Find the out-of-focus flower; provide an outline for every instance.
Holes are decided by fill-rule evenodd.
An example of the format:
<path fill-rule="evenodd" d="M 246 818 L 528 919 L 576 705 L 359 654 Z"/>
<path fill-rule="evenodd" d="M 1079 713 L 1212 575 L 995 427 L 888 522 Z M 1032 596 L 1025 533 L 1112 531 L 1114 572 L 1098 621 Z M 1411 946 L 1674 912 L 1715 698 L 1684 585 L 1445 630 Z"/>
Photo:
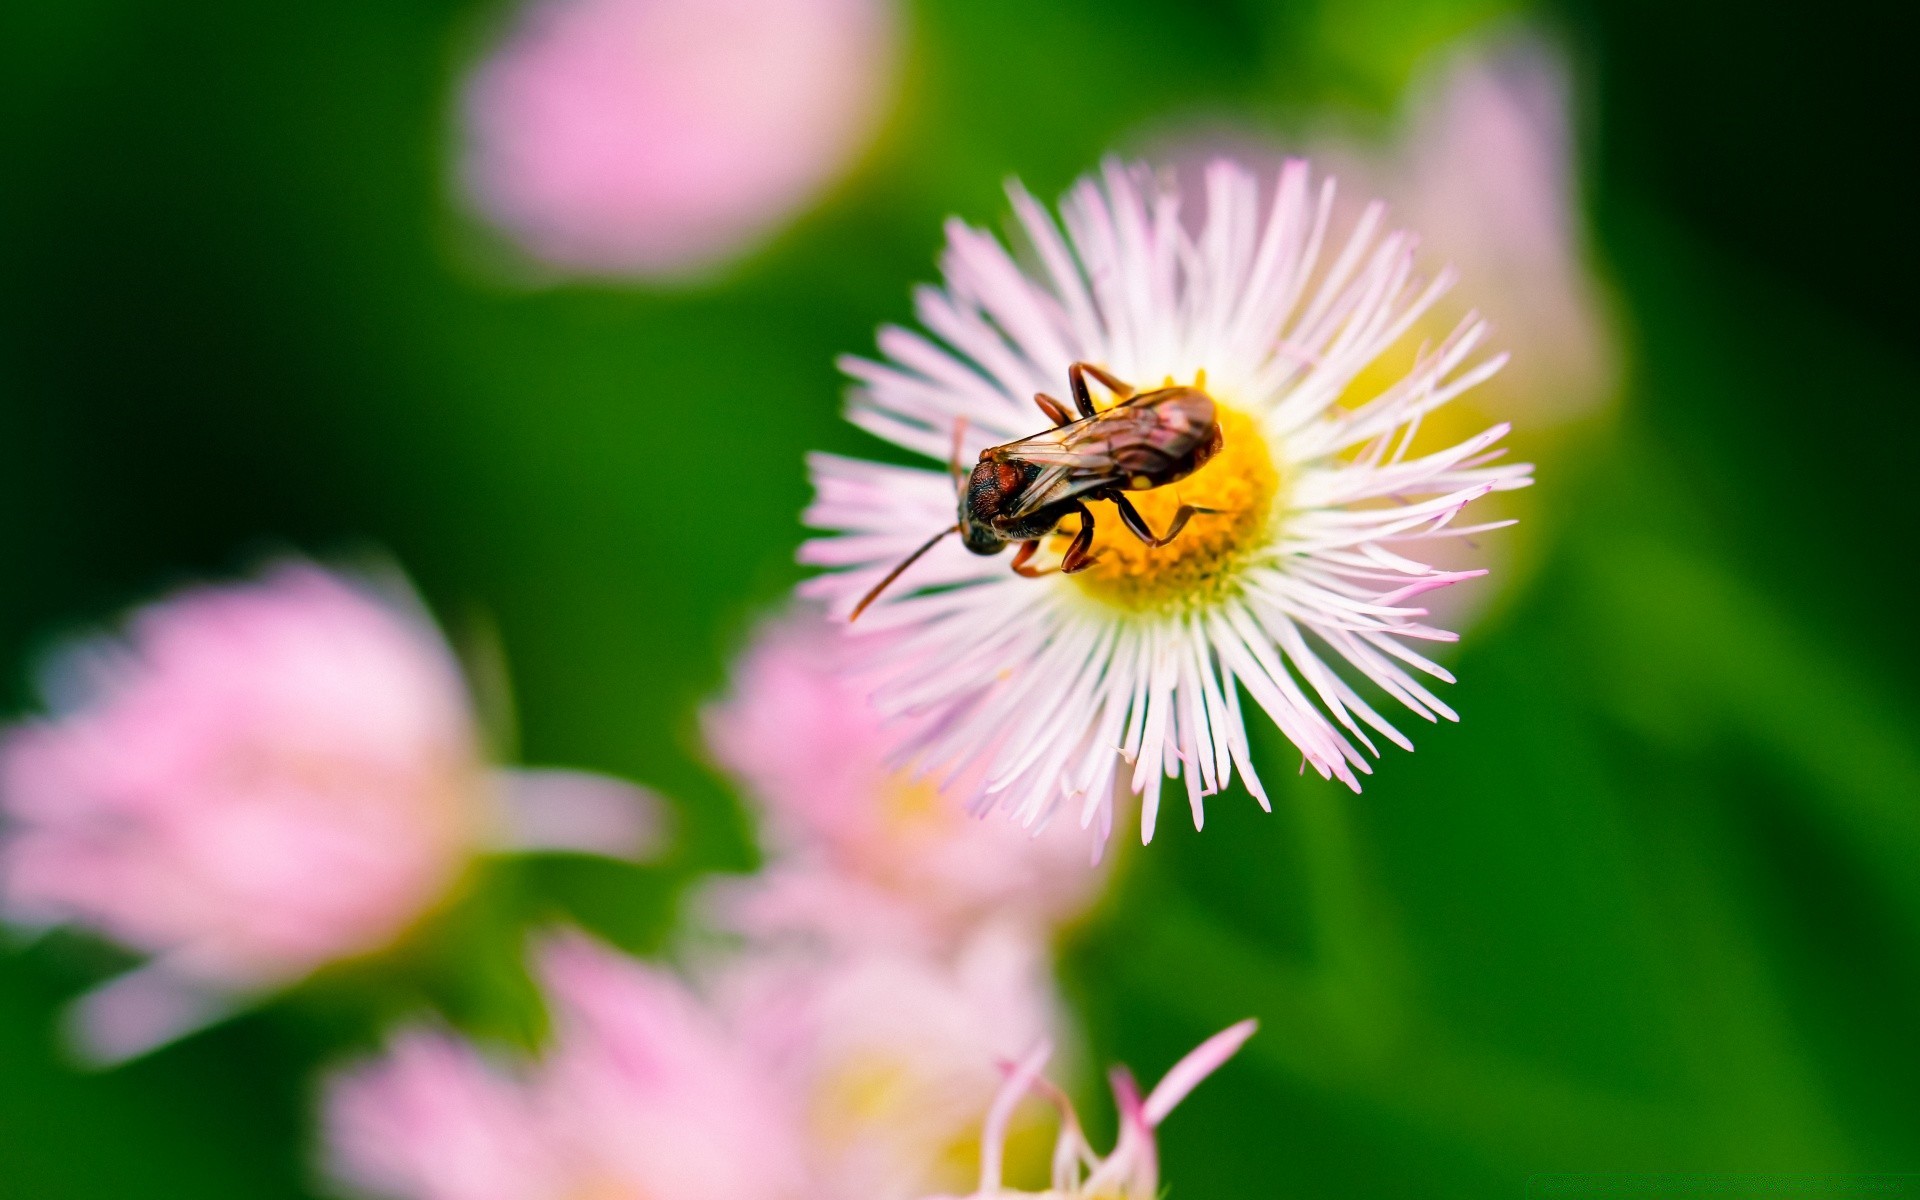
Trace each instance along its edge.
<path fill-rule="evenodd" d="M 470 1048 L 442 1035 L 411 1033 L 396 1040 L 386 1058 L 342 1071 L 326 1089 L 325 1125 L 330 1172 L 346 1184 L 392 1200 L 575 1200 L 582 1197 L 645 1197 L 649 1200 L 798 1200 L 812 1194 L 801 1130 L 784 1091 L 719 1017 L 673 975 L 622 958 L 579 937 L 562 937 L 543 949 L 540 972 L 553 1008 L 553 1046 L 539 1061 L 511 1069 L 485 1062 Z"/>
<path fill-rule="evenodd" d="M 913 1200 L 931 1190 L 965 1185 L 979 1169 L 974 1137 L 1001 1087 L 996 1067 L 1059 1029 L 1043 959 L 1028 939 L 999 932 L 981 934 L 946 967 L 920 956 L 873 950 L 825 959 L 747 956 L 710 973 L 711 1000 L 670 973 L 626 959 L 575 934 L 555 939 L 540 952 L 540 974 L 554 1019 L 551 1045 L 538 1057 L 493 1062 L 450 1034 L 418 1031 L 396 1036 L 384 1057 L 339 1071 L 325 1089 L 324 1124 L 329 1174 L 361 1192 L 394 1200 L 571 1200 L 583 1196 L 750 1200 Z M 1038 1126 L 1009 1116 L 1001 1124 L 1024 1136 Z"/>
<path fill-rule="evenodd" d="M 602 275 L 674 276 L 695 273 L 744 254 L 818 196 L 855 158 L 879 125 L 895 59 L 896 16 L 889 0 L 535 0 L 465 86 L 463 177 L 473 204 L 535 258 L 562 269 Z"/>
<path fill-rule="evenodd" d="M 566 1200 L 568 1175 L 548 1137 L 536 1100 L 524 1080 L 451 1034 L 415 1029 L 395 1037 L 383 1058 L 344 1070 L 329 1085 L 325 1115 L 325 1135 L 332 1173 L 345 1183 L 368 1194 L 419 1200 Z"/>
<path fill-rule="evenodd" d="M 714 989 L 773 1077 L 798 1098 L 817 1173 L 816 1195 L 826 1200 L 914 1200 L 930 1191 L 964 1185 L 978 1167 L 974 1136 L 1001 1083 L 994 1064 L 1016 1058 L 1038 1040 L 1057 1037 L 1061 1024 L 1045 954 L 1025 930 L 991 925 L 976 932 L 947 959 L 872 947 L 823 955 L 786 948 L 744 955 L 716 973 Z"/>
<path fill-rule="evenodd" d="M 1213 1036 L 1176 1064 L 1144 1099 L 1126 1068 L 1114 1070 L 1112 1085 L 1120 1117 L 1120 1132 L 1112 1151 L 1103 1157 L 1093 1151 L 1067 1098 L 1040 1075 L 1052 1050 L 1043 1042 L 1014 1066 L 995 1101 L 983 1130 L 979 1189 L 969 1195 L 975 1200 L 998 1200 L 1026 1196 L 1096 1200 L 1155 1200 L 1160 1195 L 1156 1129 L 1187 1094 L 1229 1059 L 1256 1032 L 1256 1022 L 1247 1019 Z M 1020 1101 L 1037 1086 L 1060 1110 L 1062 1125 L 1055 1149 L 1050 1190 L 1038 1193 L 1016 1191 L 1002 1186 L 1003 1151 L 1010 1121 Z"/>
<path fill-rule="evenodd" d="M 1204 796 L 1226 787 L 1236 768 L 1263 805 L 1239 706 L 1243 686 L 1316 771 L 1357 788 L 1379 737 L 1412 746 L 1335 668 L 1354 671 L 1423 720 L 1456 715 L 1415 676 L 1452 677 L 1406 644 L 1455 638 L 1425 623 L 1415 598 L 1482 572 L 1435 569 L 1411 556 L 1433 541 L 1476 531 L 1453 523 L 1472 500 L 1531 482 L 1527 465 L 1495 465 L 1504 424 L 1426 454 L 1408 454 L 1408 439 L 1431 414 L 1497 370 L 1502 360 L 1477 358 L 1487 329 L 1471 315 L 1348 408 L 1341 399 L 1444 294 L 1453 277 L 1419 278 L 1408 233 L 1380 234 L 1381 209 L 1372 206 L 1346 236 L 1330 241 L 1333 193 L 1296 160 L 1282 169 L 1263 217 L 1261 180 L 1224 159 L 1206 171 L 1204 220 L 1187 227 L 1179 191 L 1117 161 L 1075 186 L 1062 206 L 1067 233 L 1017 184 L 1010 195 L 1031 255 L 1017 260 L 992 236 L 953 222 L 943 266 L 948 286 L 918 293 L 920 320 L 946 344 L 892 327 L 879 334 L 885 362 L 845 361 L 857 381 L 849 418 L 865 429 L 938 461 L 1031 436 L 1046 425 L 1033 396 L 1062 390 L 1071 362 L 1088 361 L 1143 389 L 1176 384 L 1204 389 L 1223 440 L 1218 454 L 1179 484 L 1129 494 L 1152 531 L 1173 530 L 1182 504 L 1202 509 L 1171 544 L 1153 550 L 1131 535 L 1107 499 L 1099 500 L 1093 559 L 1082 572 L 1025 579 L 949 540 L 936 544 L 875 607 L 866 627 L 888 637 L 872 656 L 875 705 L 884 715 L 921 714 L 903 748 L 923 772 L 983 770 L 978 807 L 1002 807 L 1030 825 L 1065 803 L 1106 835 L 1121 761 L 1142 801 L 1142 839 L 1152 837 L 1163 778 L 1182 777 L 1197 826 Z M 817 455 L 808 524 L 840 535 L 806 544 L 804 560 L 836 569 L 803 585 L 842 616 L 956 513 L 956 485 L 946 472 Z M 1073 504 L 1114 479 L 1108 456 L 1040 444 L 1031 474 L 1009 490 L 1010 505 L 1031 490 Z M 1049 566 L 1067 540 L 1058 533 L 1044 541 Z"/>
<path fill-rule="evenodd" d="M 732 693 L 706 714 L 707 741 L 714 755 L 761 805 L 772 840 L 772 863 L 755 877 L 722 886 L 717 894 L 729 925 L 759 937 L 799 931 L 847 941 L 917 945 L 936 952 L 988 918 L 1024 923 L 1041 932 L 1083 910 L 1105 879 L 1089 862 L 1093 845 L 1084 832 L 1063 821 L 1035 835 L 1003 822 L 969 817 L 959 799 L 888 764 L 889 740 L 857 679 L 860 647 L 812 607 L 803 607 L 767 625 L 735 666 Z"/>
<path fill-rule="evenodd" d="M 1061 1029 L 1045 946 L 1053 928 L 1085 907 L 1105 876 L 1089 862 L 1092 844 L 1083 831 L 1064 822 L 1035 836 L 1006 822 L 981 822 L 929 783 L 912 781 L 885 761 L 889 742 L 857 681 L 858 660 L 845 630 L 804 606 L 767 625 L 736 666 L 731 694 L 705 715 L 709 746 L 763 809 L 772 843 L 769 866 L 754 876 L 715 885 L 712 901 L 723 925 L 746 938 L 746 946 L 709 963 L 706 975 L 738 1030 L 800 1106 L 822 1200 L 914 1200 L 932 1190 L 963 1185 L 976 1171 L 974 1134 L 1000 1084 L 994 1065 Z"/>
<path fill-rule="evenodd" d="M 394 943 L 448 894 L 475 853 L 494 848 L 563 848 L 639 854 L 653 837 L 654 802 L 640 789 L 576 772 L 498 772 L 488 768 L 458 667 L 430 621 L 402 584 L 381 591 L 304 564 L 287 562 L 251 584 L 186 592 L 133 614 L 124 636 L 79 644 L 56 661 L 45 684 L 54 715 L 15 727 L 0 748 L 0 804 L 10 821 L 0 851 L 0 896 L 9 920 L 23 925 L 83 924 L 152 959 L 80 1000 L 72 1030 L 84 1056 L 107 1063 L 145 1051 L 216 1017 L 246 996 L 290 984 L 329 962 L 374 953 Z"/>
<path fill-rule="evenodd" d="M 674 977 L 609 954 L 580 939 L 566 939 L 546 951 L 544 976 L 556 1006 L 555 1046 L 542 1068 L 545 1101 L 569 1158 L 589 1164 L 586 1175 L 658 1200 L 700 1200 L 718 1195 L 753 1200 L 799 1196 L 805 1187 L 805 1151 L 794 1131 L 786 1096 L 767 1076 L 734 1032 Z"/>

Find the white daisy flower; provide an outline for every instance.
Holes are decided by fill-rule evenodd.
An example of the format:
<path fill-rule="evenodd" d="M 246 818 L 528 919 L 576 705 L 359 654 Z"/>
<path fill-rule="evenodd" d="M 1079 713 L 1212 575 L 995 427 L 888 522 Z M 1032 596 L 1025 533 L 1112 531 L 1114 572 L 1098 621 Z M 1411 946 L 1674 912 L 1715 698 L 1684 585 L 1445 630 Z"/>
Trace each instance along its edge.
<path fill-rule="evenodd" d="M 1321 774 L 1357 789 L 1381 738 L 1411 750 L 1411 742 L 1362 695 L 1363 679 L 1424 720 L 1458 717 L 1422 680 L 1452 677 L 1408 644 L 1456 637 L 1422 623 L 1418 595 L 1485 572 L 1435 569 L 1417 560 L 1419 543 L 1491 529 L 1454 522 L 1474 498 L 1530 483 L 1529 465 L 1495 465 L 1505 424 L 1436 451 L 1415 444 L 1423 417 L 1497 371 L 1505 357 L 1482 354 L 1488 326 L 1469 313 L 1439 345 L 1409 346 L 1402 338 L 1452 283 L 1416 275 L 1412 235 L 1383 231 L 1384 208 L 1373 204 L 1342 240 L 1332 236 L 1333 181 L 1313 185 L 1305 162 L 1285 165 L 1263 213 L 1260 180 L 1226 160 L 1207 171 L 1204 219 L 1190 220 L 1172 186 L 1137 167 L 1110 160 L 1062 201 L 1063 227 L 1017 183 L 1010 186 L 1020 258 L 989 234 L 952 221 L 942 265 L 947 286 L 918 289 L 915 310 L 932 337 L 888 326 L 877 339 L 886 361 L 844 360 L 856 381 L 848 417 L 865 430 L 936 461 L 971 464 L 985 448 L 1036 439 L 976 467 L 965 498 L 950 471 L 816 455 L 809 525 L 836 534 L 807 543 L 802 560 L 835 569 L 802 585 L 845 616 L 942 527 L 966 537 L 936 540 L 879 598 L 856 630 L 876 631 L 874 705 L 900 722 L 902 759 L 948 780 L 986 762 L 975 811 L 1001 807 L 1029 826 L 1047 821 L 1065 801 L 1105 839 L 1119 781 L 1142 798 L 1142 840 L 1152 839 L 1163 778 L 1183 780 L 1197 828 L 1204 800 L 1238 774 L 1265 808 L 1243 724 L 1243 690 Z M 1103 383 L 1073 398 L 1097 417 L 1056 429 L 1068 390 L 1072 365 Z M 1009 570 L 1002 540 L 1026 539 L 1010 565 L 1068 568 L 1032 578 Z"/>

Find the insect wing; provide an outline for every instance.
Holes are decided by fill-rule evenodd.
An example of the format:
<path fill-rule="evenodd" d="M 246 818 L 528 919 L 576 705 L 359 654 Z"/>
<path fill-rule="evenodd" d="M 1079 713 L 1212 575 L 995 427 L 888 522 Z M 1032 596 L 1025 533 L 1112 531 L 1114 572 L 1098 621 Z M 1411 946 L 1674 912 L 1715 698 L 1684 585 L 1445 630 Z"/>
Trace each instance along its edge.
<path fill-rule="evenodd" d="M 1193 450 L 1212 423 L 1212 402 L 1201 394 L 1181 389 L 1164 393 L 1164 399 L 1122 405 L 1003 447 L 1005 457 L 1043 468 L 1023 492 L 1012 516 L 1025 516 L 1045 506 L 1142 474 L 1152 477 L 1167 470 Z"/>

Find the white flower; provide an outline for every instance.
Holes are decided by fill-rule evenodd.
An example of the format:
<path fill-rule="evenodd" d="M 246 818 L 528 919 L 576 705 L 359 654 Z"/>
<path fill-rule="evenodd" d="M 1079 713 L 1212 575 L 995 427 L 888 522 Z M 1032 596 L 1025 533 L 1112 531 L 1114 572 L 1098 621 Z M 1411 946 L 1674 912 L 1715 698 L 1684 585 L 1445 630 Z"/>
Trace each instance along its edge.
<path fill-rule="evenodd" d="M 1320 774 L 1357 788 L 1379 736 L 1411 750 L 1410 741 L 1360 694 L 1362 677 L 1423 719 L 1458 718 L 1419 678 L 1452 678 L 1407 643 L 1455 638 L 1423 623 L 1414 597 L 1484 572 L 1434 569 L 1415 559 L 1418 542 L 1479 531 L 1452 522 L 1474 498 L 1531 482 L 1527 465 L 1493 465 L 1506 425 L 1432 452 L 1409 453 L 1424 416 L 1497 371 L 1504 356 L 1478 357 L 1488 327 L 1468 314 L 1439 345 L 1408 347 L 1402 337 L 1447 290 L 1452 277 L 1418 278 L 1411 235 L 1382 232 L 1383 208 L 1372 205 L 1342 241 L 1330 238 L 1333 184 L 1311 185 L 1306 163 L 1288 162 L 1262 211 L 1261 181 L 1231 161 L 1207 170 L 1204 219 L 1189 223 L 1177 193 L 1141 168 L 1110 161 L 1062 202 L 1065 231 L 1020 187 L 1009 188 L 1025 258 L 1018 260 L 989 234 L 951 223 L 943 288 L 917 292 L 918 318 L 941 342 L 898 327 L 880 331 L 884 362 L 849 359 L 843 367 L 859 381 L 848 415 L 860 427 L 937 461 L 1024 438 L 1048 427 L 1034 394 L 1066 395 L 1069 364 L 1087 362 L 1138 388 L 1192 384 L 1214 399 L 1223 447 L 1186 480 L 1128 495 L 1154 530 L 1169 530 L 1182 503 L 1202 509 L 1171 544 L 1153 550 L 1128 534 L 1109 503 L 1095 502 L 1094 563 L 1082 572 L 1026 579 L 948 539 L 911 566 L 859 627 L 896 631 L 874 655 L 876 706 L 893 716 L 915 713 L 901 756 L 944 779 L 987 762 L 976 809 L 1003 807 L 1031 826 L 1071 801 L 1081 821 L 1109 833 L 1118 767 L 1142 802 L 1142 840 L 1152 838 L 1162 778 L 1183 778 L 1197 826 L 1204 796 L 1226 787 L 1236 768 L 1264 807 L 1241 715 L 1244 689 Z M 804 585 L 843 614 L 932 533 L 955 522 L 957 488 L 947 472 L 818 455 L 809 524 L 838 534 L 806 544 L 804 560 L 837 569 Z M 1066 536 L 1045 539 L 1045 561 L 1058 561 Z"/>

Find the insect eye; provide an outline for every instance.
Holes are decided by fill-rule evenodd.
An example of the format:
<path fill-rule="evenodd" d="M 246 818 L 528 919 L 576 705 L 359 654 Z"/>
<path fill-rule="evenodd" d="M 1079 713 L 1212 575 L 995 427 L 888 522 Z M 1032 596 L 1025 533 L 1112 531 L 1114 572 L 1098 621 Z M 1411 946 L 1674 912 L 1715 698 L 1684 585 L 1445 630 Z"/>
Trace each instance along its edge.
<path fill-rule="evenodd" d="M 1004 547 L 1005 543 L 988 525 L 974 521 L 967 521 L 965 525 L 963 536 L 964 545 L 973 553 L 987 555 L 995 554 Z"/>

